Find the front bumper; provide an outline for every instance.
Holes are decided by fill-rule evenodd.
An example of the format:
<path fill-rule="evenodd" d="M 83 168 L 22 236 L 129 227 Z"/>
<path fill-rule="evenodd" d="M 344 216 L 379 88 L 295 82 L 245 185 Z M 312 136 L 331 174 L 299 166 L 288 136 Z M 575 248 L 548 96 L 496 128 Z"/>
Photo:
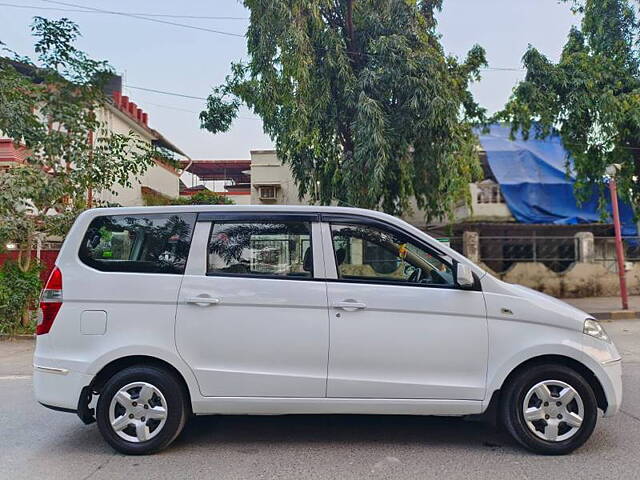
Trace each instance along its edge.
<path fill-rule="evenodd" d="M 585 365 L 591 369 L 602 387 L 607 403 L 607 407 L 604 413 L 604 417 L 610 417 L 615 415 L 620 409 L 622 401 L 622 361 L 621 356 L 613 342 L 606 342 L 587 335 L 583 335 L 583 349 L 585 356 Z"/>
<path fill-rule="evenodd" d="M 604 413 L 604 417 L 610 417 L 615 415 L 619 411 L 621 406 L 623 393 L 622 382 L 622 364 L 621 359 L 618 359 L 602 364 L 602 369 L 604 374 L 600 379 L 608 404 L 606 411 Z"/>

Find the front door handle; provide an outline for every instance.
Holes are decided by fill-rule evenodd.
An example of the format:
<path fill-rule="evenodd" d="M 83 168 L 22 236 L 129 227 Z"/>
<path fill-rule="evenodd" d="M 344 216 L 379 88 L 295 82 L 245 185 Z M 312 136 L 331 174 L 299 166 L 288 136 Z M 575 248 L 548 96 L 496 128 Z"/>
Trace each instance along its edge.
<path fill-rule="evenodd" d="M 361 310 L 366 308 L 366 304 L 354 301 L 346 300 L 344 301 L 333 303 L 333 307 L 342 309 L 346 311 L 352 311 Z"/>
<path fill-rule="evenodd" d="M 191 297 L 186 299 L 186 302 L 190 304 L 195 304 L 201 306 L 217 305 L 221 302 L 220 298 L 205 296 L 199 296 L 197 297 Z"/>

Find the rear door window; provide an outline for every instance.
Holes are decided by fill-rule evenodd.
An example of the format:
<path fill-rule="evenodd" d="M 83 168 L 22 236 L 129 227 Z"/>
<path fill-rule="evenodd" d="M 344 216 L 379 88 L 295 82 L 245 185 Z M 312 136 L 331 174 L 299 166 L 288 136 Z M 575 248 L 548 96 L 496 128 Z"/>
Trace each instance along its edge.
<path fill-rule="evenodd" d="M 90 224 L 81 246 L 79 256 L 84 263 L 101 271 L 151 273 L 183 274 L 187 259 L 196 217 L 196 213 L 128 215 L 97 216 Z"/>
<path fill-rule="evenodd" d="M 244 275 L 277 278 L 311 278 L 313 274 L 313 260 L 311 240 L 311 224 L 307 222 L 281 222 L 239 221 L 214 223 L 211 230 L 208 248 L 207 275 Z"/>

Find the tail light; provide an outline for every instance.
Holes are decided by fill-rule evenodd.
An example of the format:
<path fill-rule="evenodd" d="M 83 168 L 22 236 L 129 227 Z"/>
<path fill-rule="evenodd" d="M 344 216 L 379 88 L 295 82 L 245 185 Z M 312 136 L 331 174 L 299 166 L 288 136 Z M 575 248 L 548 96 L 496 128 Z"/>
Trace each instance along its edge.
<path fill-rule="evenodd" d="M 36 335 L 47 334 L 50 330 L 63 302 L 62 275 L 58 267 L 55 267 L 49 277 L 41 294 L 40 301 L 40 308 L 41 312 L 36 327 Z"/>

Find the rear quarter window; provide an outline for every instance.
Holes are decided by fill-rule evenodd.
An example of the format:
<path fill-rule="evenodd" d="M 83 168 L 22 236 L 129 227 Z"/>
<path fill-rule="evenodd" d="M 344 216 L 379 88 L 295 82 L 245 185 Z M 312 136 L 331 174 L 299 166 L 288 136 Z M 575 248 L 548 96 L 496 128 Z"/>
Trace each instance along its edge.
<path fill-rule="evenodd" d="M 185 268 L 196 218 L 196 213 L 129 215 L 116 215 L 96 217 L 89 226 L 80 247 L 79 257 L 82 262 L 89 266 L 102 271 L 119 272 L 183 274 Z"/>

